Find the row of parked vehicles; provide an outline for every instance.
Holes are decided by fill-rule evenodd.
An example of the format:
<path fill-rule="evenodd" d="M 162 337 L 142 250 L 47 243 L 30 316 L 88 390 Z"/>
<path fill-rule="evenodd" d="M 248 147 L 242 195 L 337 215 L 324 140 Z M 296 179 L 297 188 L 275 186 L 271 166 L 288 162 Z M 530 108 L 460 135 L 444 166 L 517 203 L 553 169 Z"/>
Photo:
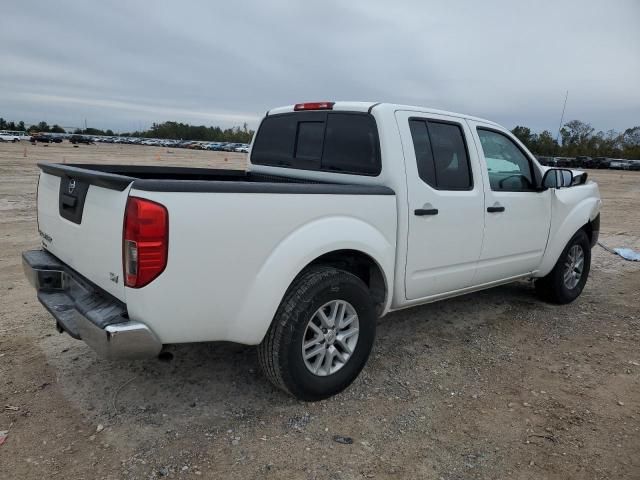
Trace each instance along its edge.
<path fill-rule="evenodd" d="M 154 139 L 142 139 L 118 138 L 113 143 L 121 143 L 138 144 L 150 146 L 158 146 L 174 148 L 184 148 L 196 150 L 224 151 L 229 152 L 237 152 L 248 153 L 249 149 L 249 144 L 228 142 L 212 142 L 192 141 L 170 140 L 162 139 L 158 140 Z"/>
<path fill-rule="evenodd" d="M 572 168 L 597 169 L 631 170 L 640 171 L 640 160 L 635 160 L 619 159 L 604 157 L 591 157 L 587 156 L 567 157 L 536 156 L 538 160 L 542 165 L 560 168 Z"/>
<path fill-rule="evenodd" d="M 165 139 L 150 139 L 130 137 L 119 137 L 95 136 L 75 134 L 71 135 L 43 133 L 37 133 L 29 135 L 25 132 L 10 132 L 0 131 L 0 141 L 17 142 L 23 140 L 30 141 L 33 143 L 62 143 L 65 139 L 74 144 L 116 143 L 117 144 L 130 144 L 176 148 L 185 148 L 198 150 L 202 150 L 249 153 L 249 144 L 232 142 L 218 142 L 188 141 Z"/>
<path fill-rule="evenodd" d="M 190 141 L 167 139 L 151 139 L 132 137 L 123 137 L 115 136 L 111 137 L 101 136 L 93 136 L 95 137 L 84 136 L 84 140 L 88 140 L 92 143 L 106 143 L 157 146 L 171 148 L 185 148 L 189 149 L 248 153 L 249 148 L 249 144 L 229 142 L 216 142 Z M 73 139 L 74 135 L 70 139 L 74 144 Z"/>

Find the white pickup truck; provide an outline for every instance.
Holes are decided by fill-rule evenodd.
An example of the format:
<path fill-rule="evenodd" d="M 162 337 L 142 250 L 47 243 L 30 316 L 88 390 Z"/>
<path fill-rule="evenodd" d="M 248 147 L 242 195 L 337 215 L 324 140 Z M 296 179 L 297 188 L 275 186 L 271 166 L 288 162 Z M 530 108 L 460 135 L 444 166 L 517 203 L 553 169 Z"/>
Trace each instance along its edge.
<path fill-rule="evenodd" d="M 25 140 L 29 141 L 32 137 L 26 133 L 28 132 L 20 131 L 16 131 L 0 130 L 0 142 L 11 142 L 15 143 L 20 141 Z"/>
<path fill-rule="evenodd" d="M 43 249 L 23 253 L 24 271 L 59 328 L 111 359 L 158 355 L 165 344 L 222 340 L 258 346 L 259 361 L 268 379 L 300 400 L 323 399 L 346 388 L 363 369 L 373 345 L 377 318 L 390 312 L 522 279 L 535 279 L 536 289 L 549 301 L 566 304 L 579 296 L 588 278 L 591 249 L 598 239 L 600 201 L 598 187 L 581 172 L 543 167 L 510 132 L 491 121 L 419 107 L 359 102 L 315 102 L 273 109 L 262 120 L 251 147 L 249 172 L 188 168 L 42 163 L 37 195 L 38 225 Z"/>

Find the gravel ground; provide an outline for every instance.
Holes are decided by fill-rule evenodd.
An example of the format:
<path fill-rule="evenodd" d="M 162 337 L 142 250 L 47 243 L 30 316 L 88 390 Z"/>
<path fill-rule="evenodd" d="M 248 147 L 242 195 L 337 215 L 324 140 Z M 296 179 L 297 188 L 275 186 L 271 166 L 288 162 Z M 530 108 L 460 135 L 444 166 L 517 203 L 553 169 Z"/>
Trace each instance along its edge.
<path fill-rule="evenodd" d="M 22 274 L 20 251 L 38 246 L 35 216 L 35 191 L 38 161 L 122 163 L 244 167 L 245 155 L 112 145 L 74 147 L 66 144 L 47 146 L 0 144 L 0 431 L 10 431 L 0 449 L 0 479 L 290 478 L 295 479 L 425 478 L 444 479 L 577 479 L 640 478 L 640 266 L 595 247 L 591 277 L 582 296 L 570 306 L 551 306 L 538 300 L 530 283 L 522 282 L 393 314 L 379 321 L 376 345 L 367 367 L 349 390 L 329 400 L 311 404 L 299 402 L 274 389 L 258 371 L 255 348 L 227 344 L 194 344 L 173 347 L 174 361 L 110 362 L 98 359 L 87 346 L 55 331 L 51 318 L 38 303 Z M 640 250 L 640 172 L 589 171 L 590 176 L 599 183 L 604 202 L 601 240 L 610 247 L 627 246 Z"/>

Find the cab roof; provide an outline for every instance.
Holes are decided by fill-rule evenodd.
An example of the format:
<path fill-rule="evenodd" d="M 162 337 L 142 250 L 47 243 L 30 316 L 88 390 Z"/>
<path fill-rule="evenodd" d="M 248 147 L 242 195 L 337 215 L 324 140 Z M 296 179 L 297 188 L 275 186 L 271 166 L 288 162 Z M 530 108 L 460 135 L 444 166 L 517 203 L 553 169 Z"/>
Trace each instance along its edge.
<path fill-rule="evenodd" d="M 489 120 L 464 114 L 425 107 L 398 104 L 375 102 L 343 101 L 335 102 L 313 102 L 320 104 L 332 104 L 332 108 L 323 108 L 323 110 L 343 111 L 370 112 L 374 109 L 397 111 L 409 111 L 421 113 L 444 115 L 454 117 L 462 118 L 499 126 L 497 123 Z M 297 106 L 305 104 L 295 104 L 272 109 L 267 112 L 267 116 L 277 114 L 294 112 L 301 110 Z M 305 111 L 314 110 L 313 109 L 305 109 Z"/>

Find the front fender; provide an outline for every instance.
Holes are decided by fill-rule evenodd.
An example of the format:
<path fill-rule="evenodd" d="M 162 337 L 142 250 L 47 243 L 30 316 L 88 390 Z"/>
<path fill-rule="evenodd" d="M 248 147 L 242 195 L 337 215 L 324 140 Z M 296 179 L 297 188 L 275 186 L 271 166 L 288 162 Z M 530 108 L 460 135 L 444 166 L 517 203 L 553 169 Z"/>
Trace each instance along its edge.
<path fill-rule="evenodd" d="M 258 272 L 252 284 L 248 286 L 245 301 L 233 327 L 233 337 L 243 338 L 243 343 L 256 344 L 261 342 L 269 327 L 283 296 L 293 280 L 302 270 L 314 260 L 323 255 L 338 250 L 356 250 L 368 255 L 376 261 L 382 271 L 386 285 L 385 312 L 389 307 L 393 285 L 393 276 L 395 257 L 395 230 L 384 235 L 381 231 L 362 220 L 352 217 L 328 217 L 315 220 L 303 225 L 288 235 L 267 258 Z"/>
<path fill-rule="evenodd" d="M 542 260 L 537 276 L 541 277 L 546 275 L 553 269 L 566 245 L 574 234 L 590 221 L 595 219 L 599 212 L 602 204 L 596 183 L 589 183 L 584 185 L 556 190 L 552 200 L 552 217 L 549 237 L 546 250 Z"/>

